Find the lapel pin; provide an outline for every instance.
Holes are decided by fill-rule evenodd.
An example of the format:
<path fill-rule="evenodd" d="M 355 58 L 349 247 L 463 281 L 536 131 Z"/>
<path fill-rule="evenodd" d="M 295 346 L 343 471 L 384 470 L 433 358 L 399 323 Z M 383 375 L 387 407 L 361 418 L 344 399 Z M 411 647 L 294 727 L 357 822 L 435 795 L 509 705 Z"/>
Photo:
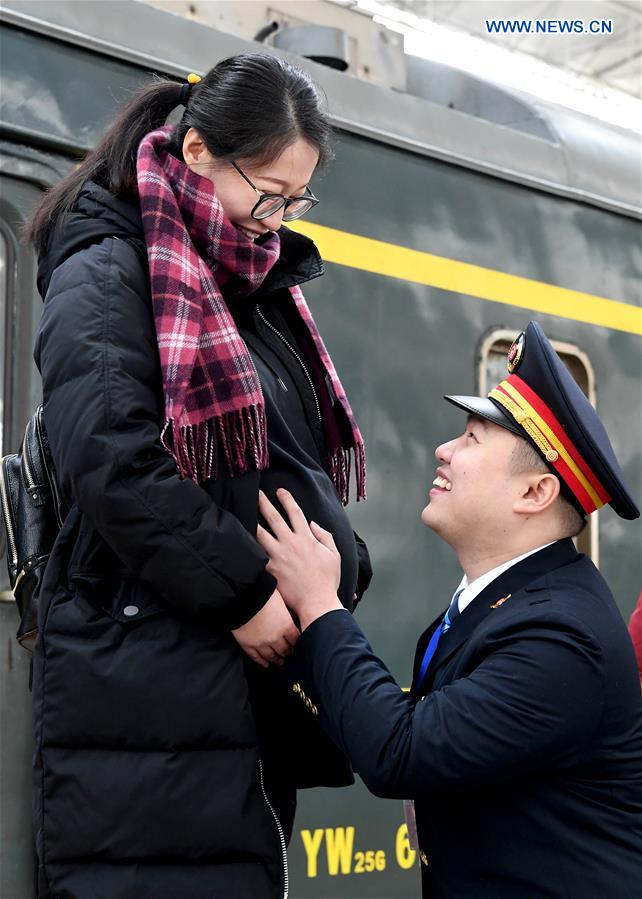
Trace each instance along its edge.
<path fill-rule="evenodd" d="M 511 598 L 512 594 L 508 594 L 507 596 L 501 598 L 494 603 L 490 605 L 490 609 L 495 609 L 499 607 L 509 599 Z"/>

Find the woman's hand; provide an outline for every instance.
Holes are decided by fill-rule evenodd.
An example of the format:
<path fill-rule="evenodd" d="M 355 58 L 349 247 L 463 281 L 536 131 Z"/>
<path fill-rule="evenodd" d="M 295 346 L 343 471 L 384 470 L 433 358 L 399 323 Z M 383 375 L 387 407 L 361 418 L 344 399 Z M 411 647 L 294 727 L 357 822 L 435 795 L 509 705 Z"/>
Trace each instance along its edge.
<path fill-rule="evenodd" d="M 331 534 L 312 521 L 309 526 L 302 511 L 290 493 L 283 489 L 278 489 L 277 496 L 288 516 L 289 526 L 284 518 L 269 501 L 263 492 L 259 491 L 259 509 L 273 534 L 259 525 L 257 532 L 257 540 L 269 557 L 267 571 L 277 578 L 278 588 L 287 606 L 298 615 L 302 630 L 318 617 L 330 610 L 343 608 L 336 594 L 340 580 L 341 560 Z"/>
<path fill-rule="evenodd" d="M 232 634 L 242 649 L 254 662 L 266 668 L 272 663 L 282 665 L 286 657 L 291 654 L 300 634 L 287 608 L 279 591 L 275 591 L 264 606 L 244 625 L 232 631 Z"/>

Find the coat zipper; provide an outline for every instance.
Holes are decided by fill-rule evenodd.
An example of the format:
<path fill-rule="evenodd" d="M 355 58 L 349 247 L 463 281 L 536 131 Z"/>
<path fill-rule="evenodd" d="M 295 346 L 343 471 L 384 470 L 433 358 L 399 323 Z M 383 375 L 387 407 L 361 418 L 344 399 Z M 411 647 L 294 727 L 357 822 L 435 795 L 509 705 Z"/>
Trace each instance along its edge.
<path fill-rule="evenodd" d="M 289 893 L 289 877 L 287 857 L 287 850 L 284 832 L 279 819 L 267 795 L 264 784 L 262 761 L 263 760 L 259 759 L 259 773 L 261 790 L 266 803 L 274 819 L 278 832 L 281 847 L 283 867 L 284 887 L 283 899 L 288 899 Z"/>
<path fill-rule="evenodd" d="M 2 505 L 8 539 L 8 543 L 11 557 L 12 568 L 17 568 L 18 561 L 11 509 L 8 497 L 5 470 L 7 456 L 2 461 L 2 470 L 0 474 L 0 489 Z"/>
<path fill-rule="evenodd" d="M 266 318 L 257 304 L 256 309 L 259 316 L 264 323 L 273 333 L 277 335 L 297 361 L 302 369 L 310 386 L 314 399 L 319 422 L 322 418 L 318 397 L 311 377 L 307 369 L 300 356 L 280 331 L 270 322 Z"/>

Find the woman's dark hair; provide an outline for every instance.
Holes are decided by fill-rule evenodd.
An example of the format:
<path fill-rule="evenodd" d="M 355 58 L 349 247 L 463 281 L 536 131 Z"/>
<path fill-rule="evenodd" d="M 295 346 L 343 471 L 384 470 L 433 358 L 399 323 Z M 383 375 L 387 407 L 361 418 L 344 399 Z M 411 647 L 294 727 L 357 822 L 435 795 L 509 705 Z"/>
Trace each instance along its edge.
<path fill-rule="evenodd" d="M 319 168 L 333 157 L 330 143 L 331 125 L 322 105 L 320 92 L 308 74 L 278 57 L 265 54 L 241 54 L 223 60 L 206 74 L 191 90 L 183 117 L 176 127 L 167 149 L 182 159 L 182 142 L 189 128 L 196 128 L 212 155 L 220 158 L 269 163 L 300 137 L 319 150 Z M 116 195 L 136 196 L 136 161 L 139 144 L 147 133 L 163 125 L 172 110 L 184 101 L 183 84 L 159 79 L 139 90 L 123 108 L 100 141 L 79 166 L 46 194 L 27 222 L 24 235 L 40 250 L 46 246 L 53 231 L 64 216 L 74 205 L 84 183 L 89 180 L 96 181 Z"/>

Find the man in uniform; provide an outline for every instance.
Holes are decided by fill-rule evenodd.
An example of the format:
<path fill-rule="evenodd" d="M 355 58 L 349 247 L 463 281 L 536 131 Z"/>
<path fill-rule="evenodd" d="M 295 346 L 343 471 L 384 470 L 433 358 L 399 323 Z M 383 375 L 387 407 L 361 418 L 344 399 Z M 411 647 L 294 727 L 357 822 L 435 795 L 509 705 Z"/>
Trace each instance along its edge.
<path fill-rule="evenodd" d="M 589 559 L 577 553 L 571 538 L 583 528 L 586 516 L 608 502 L 623 519 L 639 516 L 598 415 L 566 370 L 537 323 L 532 322 L 509 350 L 509 376 L 486 397 L 446 397 L 469 414 L 464 434 L 436 449 L 438 468 L 422 521 L 455 549 L 465 575 L 450 604 L 419 640 L 410 694 L 403 692 L 373 652 L 358 625 L 337 600 L 338 563 L 331 536 L 313 523 L 308 524 L 292 496 L 281 490 L 278 495 L 290 523 L 262 496 L 259 504 L 270 531 L 259 527 L 259 536 L 285 601 L 300 620 L 302 635 L 295 649 L 293 690 L 349 758 L 369 789 L 378 796 L 414 800 L 424 896 L 433 899 L 627 899 L 642 894 L 642 703 L 633 648 L 608 586 Z"/>

